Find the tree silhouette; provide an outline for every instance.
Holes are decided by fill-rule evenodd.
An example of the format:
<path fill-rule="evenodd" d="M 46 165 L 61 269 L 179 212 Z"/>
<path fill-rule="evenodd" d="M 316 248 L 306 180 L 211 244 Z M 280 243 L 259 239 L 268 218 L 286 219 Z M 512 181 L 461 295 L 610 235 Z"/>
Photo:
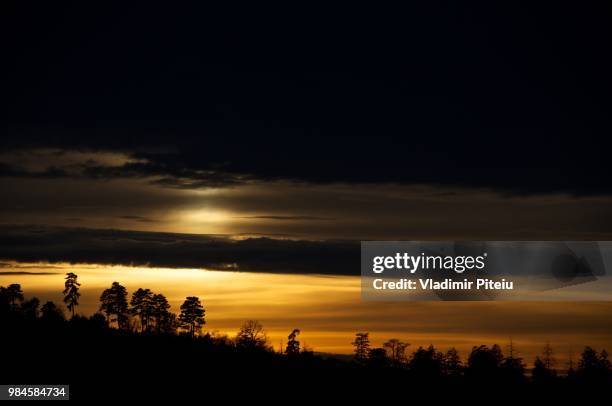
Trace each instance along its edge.
<path fill-rule="evenodd" d="M 556 370 L 553 367 L 555 361 L 553 357 L 553 351 L 551 346 L 549 342 L 547 342 L 544 348 L 541 356 L 536 356 L 534 362 L 534 366 L 532 370 L 532 379 L 534 383 L 541 384 L 549 384 L 556 378 L 557 374 Z"/>
<path fill-rule="evenodd" d="M 578 368 L 583 370 L 588 369 L 594 369 L 598 367 L 599 362 L 599 358 L 597 352 L 591 346 L 586 346 L 582 354 L 578 364 Z"/>
<path fill-rule="evenodd" d="M 105 314 L 109 323 L 116 321 L 117 325 L 120 330 L 129 330 L 128 304 L 127 299 L 127 289 L 117 282 L 113 282 L 110 288 L 103 291 L 100 297 L 100 311 Z"/>
<path fill-rule="evenodd" d="M 46 321 L 55 322 L 64 321 L 64 315 L 62 311 L 54 302 L 49 301 L 42 305 L 41 310 L 41 319 Z"/>
<path fill-rule="evenodd" d="M 608 353 L 604 348 L 600 353 L 600 365 L 603 370 L 609 373 L 612 369 L 612 365 L 608 357 Z"/>
<path fill-rule="evenodd" d="M 534 362 L 534 366 L 532 370 L 532 379 L 534 383 L 539 384 L 549 384 L 554 379 L 555 375 L 555 371 L 547 367 L 545 362 L 537 355 Z"/>
<path fill-rule="evenodd" d="M 554 365 L 556 362 L 555 358 L 553 356 L 554 353 L 552 348 L 549 342 L 546 342 L 542 355 L 542 360 L 548 370 L 553 370 Z"/>
<path fill-rule="evenodd" d="M 451 347 L 444 356 L 444 373 L 449 376 L 456 377 L 461 375 L 463 367 L 461 359 L 456 349 Z"/>
<path fill-rule="evenodd" d="M 11 309 L 15 310 L 18 302 L 22 302 L 24 299 L 23 292 L 20 284 L 11 284 L 6 287 L 0 287 L 0 295 L 5 302 L 9 305 Z"/>
<path fill-rule="evenodd" d="M 508 356 L 502 360 L 499 367 L 504 379 L 510 381 L 519 382 L 523 380 L 525 376 L 525 372 L 526 368 L 522 358 L 513 356 Z"/>
<path fill-rule="evenodd" d="M 204 314 L 205 316 L 205 311 L 198 297 L 192 296 L 186 298 L 186 299 L 180 308 L 181 312 L 179 316 L 179 321 L 182 327 L 187 329 L 191 337 L 194 337 L 196 331 L 198 331 L 205 323 Z"/>
<path fill-rule="evenodd" d="M 408 364 L 409 369 L 413 372 L 417 374 L 419 378 L 435 378 L 441 376 L 444 370 L 444 355 L 436 350 L 432 344 L 427 349 L 420 347 L 414 352 Z"/>
<path fill-rule="evenodd" d="M 30 299 L 22 302 L 21 307 L 21 311 L 24 317 L 32 320 L 38 318 L 40 302 L 39 298 L 34 297 Z"/>
<path fill-rule="evenodd" d="M 609 378 L 612 373 L 612 368 L 608 358 L 608 354 L 604 349 L 598 354 L 596 350 L 589 346 L 586 346 L 578 363 L 578 367 L 576 372 L 578 377 L 585 381 L 597 382 Z"/>
<path fill-rule="evenodd" d="M 176 314 L 171 312 L 167 312 L 162 315 L 161 319 L 157 321 L 157 332 L 165 334 L 176 334 L 177 329 L 179 325 Z"/>
<path fill-rule="evenodd" d="M 499 373 L 499 369 L 500 365 L 503 360 L 503 355 L 500 347 L 496 344 L 490 348 L 485 345 L 478 346 L 473 348 L 468 358 L 468 364 L 466 374 L 471 377 L 474 377 L 485 380 L 491 380 L 497 377 Z"/>
<path fill-rule="evenodd" d="M 516 383 L 524 380 L 525 376 L 525 370 L 526 368 L 522 358 L 517 356 L 518 352 L 515 347 L 511 337 L 508 347 L 508 356 L 504 358 L 499 365 L 500 371 L 503 375 L 503 379 L 515 382 Z"/>
<path fill-rule="evenodd" d="M 525 366 L 511 342 L 505 357 L 498 345 L 473 347 L 465 368 L 456 350 L 452 348 L 446 352 L 439 352 L 432 346 L 418 348 L 409 358 L 406 353 L 406 344 L 397 339 L 387 341 L 384 348 L 369 348 L 369 333 L 357 333 L 352 344 L 359 350 L 356 354 L 368 351 L 360 363 L 322 357 L 305 349 L 305 343 L 298 341 L 300 330 L 294 328 L 281 350 L 287 357 L 269 350 L 264 329 L 258 321 L 250 320 L 244 323 L 234 341 L 212 333 L 194 341 L 174 335 L 160 336 L 153 335 L 145 336 L 126 327 L 129 313 L 126 289 L 116 282 L 101 294 L 101 308 L 107 314 L 97 313 L 87 317 L 76 314 L 67 321 L 63 316 L 62 310 L 51 301 L 41 306 L 36 297 L 24 301 L 20 285 L 0 288 L 0 301 L 8 311 L 0 312 L 0 323 L 3 327 L 3 339 L 8 339 L 6 358 L 19 368 L 20 363 L 9 359 L 13 354 L 26 354 L 28 349 L 42 347 L 50 357 L 55 357 L 52 349 L 69 339 L 74 338 L 74 352 L 97 360 L 85 365 L 78 373 L 85 375 L 100 372 L 97 378 L 102 379 L 116 373 L 117 363 L 138 352 L 149 354 L 155 349 L 155 357 L 140 358 L 139 371 L 146 378 L 157 378 L 165 361 L 182 360 L 201 354 L 215 374 L 228 371 L 228 377 L 237 368 L 257 366 L 262 371 L 258 376 L 269 378 L 272 370 L 282 374 L 303 369 L 305 377 L 322 376 L 331 378 L 344 373 L 351 377 L 364 376 L 369 383 L 373 377 L 383 377 L 384 382 L 402 383 L 406 377 L 417 388 L 432 384 L 434 388 L 457 388 L 464 384 L 478 384 L 480 388 L 500 388 L 506 393 L 512 393 L 531 387 L 548 394 L 592 386 L 605 388 L 612 380 L 612 367 L 606 351 L 586 347 L 580 358 L 575 372 L 569 370 L 567 376 L 557 375 L 553 367 L 552 350 L 548 344 L 534 362 L 531 376 L 527 379 L 524 374 Z M 145 313 L 144 303 L 149 300 L 152 310 L 148 321 L 142 321 L 143 331 L 176 332 L 176 316 L 168 311 L 170 307 L 166 297 L 140 288 L 132 297 L 132 309 L 138 309 L 134 314 L 139 320 Z M 188 297 L 181 308 L 181 326 L 187 328 L 192 337 L 204 321 L 204 310 L 197 297 Z M 120 334 L 108 330 L 110 316 L 116 319 L 123 330 Z M 53 368 L 65 368 L 62 372 L 73 369 L 73 365 L 62 365 L 62 357 L 48 359 L 54 361 Z M 183 365 L 178 362 L 171 365 L 178 369 Z M 25 355 L 28 364 L 34 359 Z M 121 378 L 129 380 L 129 373 Z M 286 362 L 290 355 L 293 361 Z"/>
<path fill-rule="evenodd" d="M 154 294 L 151 299 L 152 311 L 152 316 L 155 322 L 156 329 L 157 333 L 164 332 L 169 332 L 169 330 L 173 330 L 175 318 L 176 317 L 169 312 L 170 306 L 166 297 L 162 294 Z"/>
<path fill-rule="evenodd" d="M 384 343 L 383 346 L 388 352 L 388 356 L 394 366 L 398 366 L 402 364 L 406 361 L 406 357 L 405 353 L 406 349 L 410 344 L 402 342 L 401 340 L 393 338 Z"/>
<path fill-rule="evenodd" d="M 364 362 L 368 358 L 370 349 L 369 333 L 365 332 L 358 332 L 355 336 L 355 340 L 351 343 L 354 347 L 354 359 L 358 362 Z"/>
<path fill-rule="evenodd" d="M 299 354 L 300 352 L 300 343 L 297 339 L 297 337 L 300 333 L 300 329 L 294 329 L 289 335 L 287 344 L 285 352 L 288 356 L 294 356 Z"/>
<path fill-rule="evenodd" d="M 576 376 L 576 372 L 574 366 L 574 356 L 573 351 L 571 346 L 570 345 L 568 352 L 568 359 L 567 364 L 568 368 L 567 373 L 567 378 L 573 381 L 574 380 Z"/>
<path fill-rule="evenodd" d="M 267 335 L 262 325 L 257 320 L 246 320 L 241 327 L 236 337 L 236 346 L 242 348 L 258 348 L 262 349 L 267 347 Z"/>
<path fill-rule="evenodd" d="M 490 349 L 490 353 L 492 357 L 497 363 L 499 365 L 502 361 L 504 357 L 503 358 L 503 353 L 500 346 L 498 344 L 494 344 Z"/>
<path fill-rule="evenodd" d="M 78 300 L 80 296 L 79 289 L 80 284 L 77 280 L 78 276 L 72 272 L 66 273 L 65 284 L 65 288 L 63 292 L 64 296 L 64 302 L 66 303 L 68 310 L 72 312 L 72 317 L 74 317 L 76 309 L 78 305 Z"/>
<path fill-rule="evenodd" d="M 376 348 L 372 348 L 368 351 L 367 362 L 367 366 L 374 368 L 382 368 L 388 366 L 389 362 L 389 358 L 387 356 L 387 352 L 385 348 L 378 347 Z"/>
<path fill-rule="evenodd" d="M 103 330 L 104 328 L 108 328 L 108 324 L 106 318 L 106 316 L 98 312 L 97 312 L 90 316 L 88 320 L 92 327 L 96 330 Z"/>
<path fill-rule="evenodd" d="M 149 289 L 144 289 L 140 288 L 132 294 L 132 297 L 130 303 L 130 312 L 133 316 L 137 316 L 139 318 L 141 326 L 141 332 L 148 331 L 151 318 L 152 318 L 154 313 L 153 294 Z"/>

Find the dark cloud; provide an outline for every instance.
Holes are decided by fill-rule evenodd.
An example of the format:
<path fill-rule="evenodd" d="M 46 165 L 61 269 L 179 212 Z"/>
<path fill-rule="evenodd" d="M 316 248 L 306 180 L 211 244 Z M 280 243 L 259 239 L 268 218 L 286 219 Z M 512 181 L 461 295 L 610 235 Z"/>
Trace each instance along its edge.
<path fill-rule="evenodd" d="M 220 236 L 109 230 L 20 226 L 0 226 L 0 259 L 28 262 L 49 262 L 88 263 L 179 268 L 201 268 L 253 272 L 294 273 L 359 275 L 359 242 L 343 241 L 309 241 L 281 240 L 266 238 L 251 238 L 236 240 Z"/>
<path fill-rule="evenodd" d="M 18 263 L 0 263 L 0 269 L 4 268 L 5 269 L 9 269 L 7 268 L 14 269 L 54 269 L 52 270 L 60 269 L 60 270 L 65 268 L 58 266 L 46 264 L 36 264 L 34 265 Z"/>
<path fill-rule="evenodd" d="M 22 168 L 16 166 L 12 166 L 6 163 L 0 162 L 0 177 L 29 178 L 39 178 L 43 179 L 47 178 L 51 179 L 58 178 L 63 178 L 71 176 L 71 174 L 64 170 L 53 166 L 50 166 L 40 171 L 29 171 Z"/>
<path fill-rule="evenodd" d="M 379 14 L 374 10 L 331 10 L 310 15 L 302 9 L 279 18 L 263 9 L 227 13 L 198 4 L 187 7 L 140 8 L 127 5 L 102 11 L 85 4 L 47 7 L 36 13 L 24 6 L 14 6 L 0 25 L 11 42 L 3 49 L 6 107 L 2 109 L 4 134 L 12 135 L 0 143 L 1 149 L 55 147 L 61 150 L 121 151 L 138 160 L 111 166 L 87 161 L 77 169 L 55 166 L 26 172 L 13 165 L 0 165 L 2 176 L 115 178 L 150 177 L 159 185 L 178 188 L 227 187 L 246 183 L 279 180 L 312 183 L 397 183 L 489 188 L 512 194 L 563 193 L 578 195 L 611 194 L 610 182 L 600 182 L 602 174 L 610 172 L 611 94 L 611 27 L 604 12 L 593 5 L 520 5 L 446 5 L 429 2 Z"/>
<path fill-rule="evenodd" d="M 321 221 L 334 220 L 334 218 L 313 216 L 295 215 L 291 216 L 275 215 L 260 215 L 256 216 L 239 216 L 235 218 L 250 219 L 275 220 L 283 221 L 288 220 L 286 221 L 297 220 L 306 220 Z"/>
<path fill-rule="evenodd" d="M 0 272 L 0 275 L 6 276 L 17 275 L 15 276 L 22 275 L 56 275 L 61 273 L 40 272 L 32 272 L 18 271 L 14 272 L 8 271 L 10 272 Z"/>
<path fill-rule="evenodd" d="M 58 270 L 63 270 L 64 268 L 57 266 L 46 264 L 38 264 L 32 265 L 17 263 L 12 263 L 0 262 L 0 275 L 55 275 L 63 273 L 61 272 L 42 272 L 24 271 L 24 269 L 34 269 L 38 270 L 43 269 Z M 1 269 L 12 269 L 9 271 L 1 271 Z"/>
<path fill-rule="evenodd" d="M 129 220 L 146 223 L 153 223 L 157 221 L 155 220 L 147 217 L 135 215 L 121 215 L 123 216 L 118 216 L 119 219 Z"/>
<path fill-rule="evenodd" d="M 89 142 L 69 136 L 56 137 L 50 140 L 34 137 L 20 146 L 5 143 L 5 151 L 16 150 L 27 153 L 28 148 L 61 148 L 67 151 L 87 148 L 124 153 L 131 160 L 117 165 L 103 165 L 86 162 L 77 167 L 62 168 L 60 163 L 41 170 L 31 171 L 15 168 L 4 162 L 0 176 L 46 178 L 73 177 L 100 180 L 122 178 L 148 178 L 153 183 L 161 186 L 188 189 L 211 187 L 231 187 L 250 183 L 284 181 L 314 184 L 423 184 L 452 187 L 485 188 L 512 195 L 559 193 L 578 195 L 611 194 L 610 183 L 600 181 L 600 177 L 611 170 L 606 141 L 586 136 L 536 136 L 526 130 L 526 134 L 464 138 L 446 135 L 421 137 L 264 137 L 252 139 L 237 137 L 132 137 L 125 145 L 107 144 L 94 137 L 89 138 Z M 142 151 L 172 144 L 168 151 L 151 153 Z"/>

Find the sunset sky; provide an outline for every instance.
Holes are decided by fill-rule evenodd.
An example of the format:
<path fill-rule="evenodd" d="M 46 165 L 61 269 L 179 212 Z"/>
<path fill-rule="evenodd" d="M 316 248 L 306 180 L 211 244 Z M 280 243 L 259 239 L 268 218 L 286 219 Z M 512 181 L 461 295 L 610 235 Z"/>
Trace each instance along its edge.
<path fill-rule="evenodd" d="M 7 73 L 2 75 L 4 97 L 0 148 L 0 284 L 21 283 L 27 295 L 60 301 L 64 272 L 76 271 L 84 286 L 80 313 L 93 314 L 100 291 L 117 279 L 132 291 L 140 286 L 168 295 L 174 312 L 186 295 L 200 295 L 207 312 L 206 330 L 233 335 L 245 319 L 258 319 L 264 324 L 275 347 L 295 327 L 303 329 L 302 340 L 316 351 L 348 353 L 354 332 L 369 330 L 376 345 L 393 336 L 417 345 L 456 346 L 465 353 L 472 345 L 514 342 L 526 357 L 535 355 L 548 340 L 562 355 L 588 344 L 612 349 L 612 302 L 482 303 L 363 303 L 359 296 L 359 240 L 612 240 L 612 192 L 609 137 L 610 131 L 610 27 L 580 22 L 600 18 L 600 10 L 524 7 L 459 9 L 453 6 L 428 4 L 364 24 L 349 13 L 329 14 L 316 27 L 305 14 L 281 20 L 252 20 L 248 9 L 236 14 L 203 6 L 181 9 L 91 9 L 77 5 L 33 11 L 26 5 L 14 6 L 0 24 L 7 45 L 3 52 Z M 339 18 L 349 26 L 337 32 Z M 27 24 L 14 23 L 27 14 Z"/>

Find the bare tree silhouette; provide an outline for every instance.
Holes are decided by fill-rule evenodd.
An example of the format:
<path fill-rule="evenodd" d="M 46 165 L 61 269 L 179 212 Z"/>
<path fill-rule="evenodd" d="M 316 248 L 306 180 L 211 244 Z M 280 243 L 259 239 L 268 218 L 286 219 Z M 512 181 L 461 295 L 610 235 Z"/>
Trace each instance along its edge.
<path fill-rule="evenodd" d="M 258 348 L 262 349 L 267 347 L 267 335 L 262 325 L 256 320 L 246 320 L 241 327 L 236 337 L 236 345 L 241 348 Z"/>
<path fill-rule="evenodd" d="M 394 366 L 398 366 L 406 362 L 406 349 L 410 344 L 404 342 L 398 339 L 392 338 L 383 344 L 383 347 L 387 350 L 389 358 Z"/>

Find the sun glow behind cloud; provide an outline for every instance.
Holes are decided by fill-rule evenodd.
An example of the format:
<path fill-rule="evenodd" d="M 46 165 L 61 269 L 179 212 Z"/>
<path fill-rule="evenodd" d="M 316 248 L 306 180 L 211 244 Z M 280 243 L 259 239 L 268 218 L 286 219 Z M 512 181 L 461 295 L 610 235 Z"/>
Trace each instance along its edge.
<path fill-rule="evenodd" d="M 210 233 L 215 234 L 228 232 L 228 225 L 232 220 L 233 215 L 225 211 L 214 208 L 202 208 L 200 209 L 193 209 L 180 213 L 176 216 L 179 223 L 184 225 L 195 232 L 206 230 L 206 233 Z"/>

